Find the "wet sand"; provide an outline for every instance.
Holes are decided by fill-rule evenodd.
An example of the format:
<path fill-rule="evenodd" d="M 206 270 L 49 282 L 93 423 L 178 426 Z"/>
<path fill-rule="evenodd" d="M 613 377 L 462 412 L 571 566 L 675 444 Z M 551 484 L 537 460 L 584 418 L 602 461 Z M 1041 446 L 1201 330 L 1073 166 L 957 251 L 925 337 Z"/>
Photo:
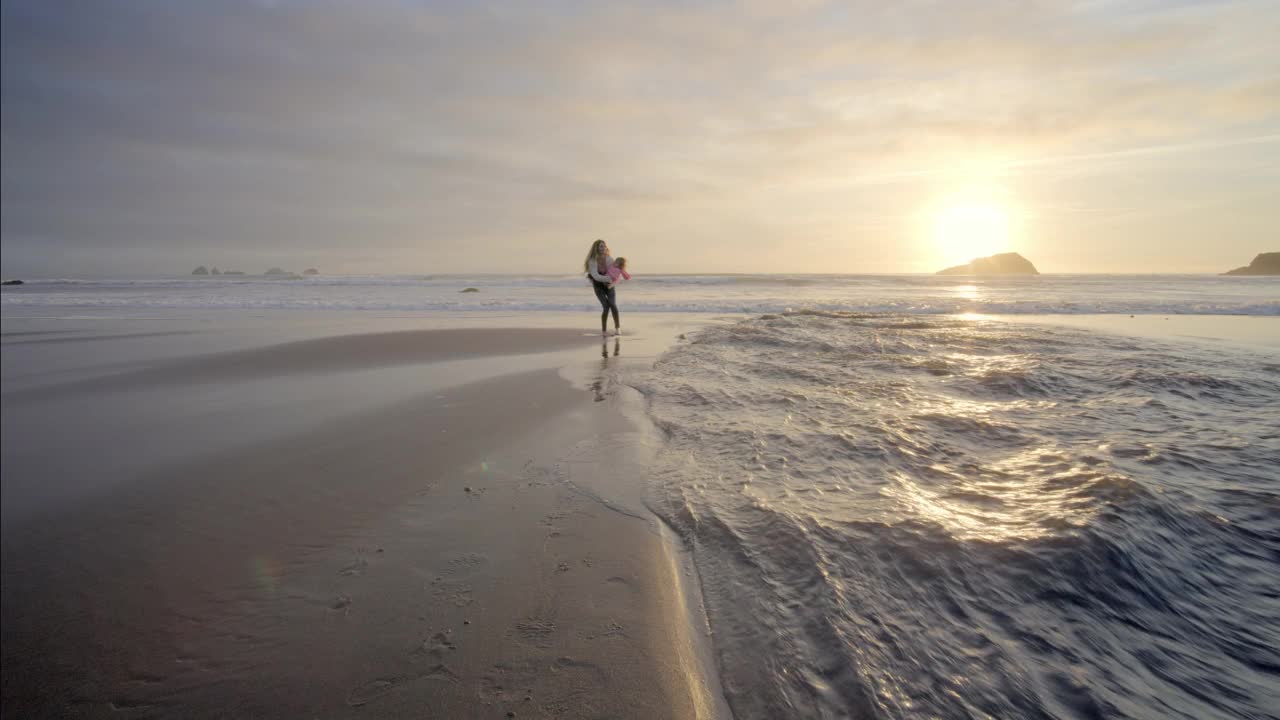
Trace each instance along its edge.
<path fill-rule="evenodd" d="M 637 717 L 718 717 L 726 712 L 708 663 L 695 579 L 680 545 L 643 506 L 645 459 L 654 446 L 635 392 L 614 382 L 609 345 L 576 329 L 489 329 L 398 332 L 312 339 L 148 362 L 119 362 L 108 372 L 8 388 L 13 357 L 6 357 L 5 426 L 32 417 L 25 430 L 6 430 L 4 454 L 3 603 L 3 701 L 5 717 Z M 158 397 L 169 404 L 148 423 L 128 424 Z M 275 412 L 270 432 L 232 432 Z M 337 403 L 353 385 L 370 389 L 366 402 Z M 46 336 L 6 334 L 6 356 L 14 345 Z M 192 431 L 202 452 L 165 453 L 159 448 L 192 445 Z M 104 407 L 117 409 L 123 429 L 109 429 Z M 74 432 L 51 438 L 61 417 Z M 201 409 L 219 403 L 230 410 L 203 417 Z M 113 482 L 93 483 L 95 462 Z M 78 408 L 95 420 L 79 424 L 69 421 Z M 75 491 L 38 492 L 38 487 L 62 484 Z M 70 341 L 55 346 L 73 352 L 87 346 Z M 89 449 L 90 459 L 66 458 Z"/>

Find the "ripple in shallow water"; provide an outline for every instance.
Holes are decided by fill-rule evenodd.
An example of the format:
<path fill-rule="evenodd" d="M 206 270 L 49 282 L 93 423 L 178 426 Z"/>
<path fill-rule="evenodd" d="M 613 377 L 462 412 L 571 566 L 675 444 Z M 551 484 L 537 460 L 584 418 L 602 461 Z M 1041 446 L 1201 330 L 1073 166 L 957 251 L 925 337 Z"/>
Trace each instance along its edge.
<path fill-rule="evenodd" d="M 703 331 L 635 380 L 666 438 L 653 505 L 695 547 L 727 694 L 738 717 L 1116 717 L 1159 718 L 1274 717 L 1280 700 L 1280 393 L 1272 357 L 1058 329 L 989 322 L 805 312 L 769 316 Z"/>

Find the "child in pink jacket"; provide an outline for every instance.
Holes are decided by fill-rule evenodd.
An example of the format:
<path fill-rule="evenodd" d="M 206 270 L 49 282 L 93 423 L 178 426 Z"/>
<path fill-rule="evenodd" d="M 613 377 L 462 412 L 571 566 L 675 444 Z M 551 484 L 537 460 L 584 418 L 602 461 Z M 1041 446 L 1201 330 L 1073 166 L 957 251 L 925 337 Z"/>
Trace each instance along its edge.
<path fill-rule="evenodd" d="M 610 285 L 615 284 L 622 279 L 630 280 L 631 276 L 626 270 L 627 261 L 625 257 L 618 257 L 612 264 L 607 267 L 607 273 L 610 279 Z"/>

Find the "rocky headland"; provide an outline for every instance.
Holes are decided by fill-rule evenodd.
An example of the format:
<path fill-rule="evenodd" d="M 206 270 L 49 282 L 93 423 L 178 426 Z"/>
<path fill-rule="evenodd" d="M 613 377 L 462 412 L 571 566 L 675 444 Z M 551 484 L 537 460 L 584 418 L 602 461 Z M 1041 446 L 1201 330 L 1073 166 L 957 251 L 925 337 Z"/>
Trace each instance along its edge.
<path fill-rule="evenodd" d="M 1038 275 L 1039 273 L 1032 263 L 1014 251 L 975 259 L 966 264 L 947 268 L 936 273 L 940 275 Z"/>
<path fill-rule="evenodd" d="M 1243 266 L 1221 274 L 1225 275 L 1244 275 L 1249 276 L 1280 275 L 1280 252 L 1267 252 L 1258 254 L 1248 266 Z"/>

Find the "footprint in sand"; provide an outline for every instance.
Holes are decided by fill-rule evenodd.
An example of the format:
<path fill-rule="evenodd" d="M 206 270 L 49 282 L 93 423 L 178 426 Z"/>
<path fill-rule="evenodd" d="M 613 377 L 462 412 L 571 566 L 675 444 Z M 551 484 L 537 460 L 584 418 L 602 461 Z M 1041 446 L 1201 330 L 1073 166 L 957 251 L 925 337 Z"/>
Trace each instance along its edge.
<path fill-rule="evenodd" d="M 474 574 L 488 564 L 489 558 L 481 553 L 462 553 L 451 559 L 430 584 L 433 597 L 440 602 L 447 602 L 457 607 L 466 607 L 474 602 L 472 587 L 461 581 Z"/>
<path fill-rule="evenodd" d="M 497 664 L 481 678 L 481 682 L 477 690 L 477 696 L 484 704 L 521 702 L 523 698 L 532 698 L 533 694 L 532 682 L 536 672 L 532 667 L 520 667 L 504 664 Z"/>
<path fill-rule="evenodd" d="M 480 553 L 469 552 L 459 554 L 448 561 L 445 568 L 441 571 L 441 575 L 453 578 L 464 578 L 473 574 L 488 563 L 488 557 Z"/>
<path fill-rule="evenodd" d="M 439 659 L 458 648 L 451 638 L 451 631 L 443 631 L 435 634 L 425 640 L 409 654 L 414 658 L 419 659 L 426 657 Z"/>
<path fill-rule="evenodd" d="M 517 642 L 529 646 L 543 648 L 550 647 L 555 630 L 555 622 L 538 618 L 529 618 L 516 624 L 507 634 Z"/>
<path fill-rule="evenodd" d="M 549 669 L 553 672 L 577 672 L 596 676 L 599 679 L 606 679 L 607 673 L 597 664 L 592 662 L 579 660 L 568 656 L 560 656 L 551 665 Z"/>
<path fill-rule="evenodd" d="M 342 568 L 338 574 L 345 576 L 360 576 L 366 573 L 368 562 L 362 559 Z"/>
<path fill-rule="evenodd" d="M 441 663 L 436 663 L 427 668 L 423 673 L 412 675 L 404 675 L 374 679 L 357 686 L 348 692 L 346 701 L 349 706 L 356 707 L 368 704 L 396 690 L 408 682 L 418 680 L 444 680 L 460 684 L 461 680 L 456 673 Z"/>
<path fill-rule="evenodd" d="M 371 680 L 356 687 L 348 693 L 346 701 L 349 706 L 361 706 L 373 701 L 395 690 L 405 680 L 404 676 Z"/>
<path fill-rule="evenodd" d="M 442 594 L 438 597 L 447 601 L 456 607 L 466 607 L 471 605 L 474 601 L 472 590 L 469 586 L 463 586 L 454 591 Z"/>
<path fill-rule="evenodd" d="M 630 638 L 621 624 L 617 622 L 610 622 L 601 629 L 593 630 L 585 630 L 580 632 L 579 636 L 587 640 L 593 640 L 609 638 Z"/>
<path fill-rule="evenodd" d="M 527 463 L 523 469 L 521 479 L 527 487 L 545 487 L 564 480 L 565 476 L 560 466 L 547 467 L 537 466 Z"/>
<path fill-rule="evenodd" d="M 466 584 L 444 579 L 443 577 L 437 577 L 431 584 L 431 593 L 436 602 L 447 602 L 456 607 L 466 607 L 472 604 L 474 600 L 472 587 Z"/>
<path fill-rule="evenodd" d="M 427 669 L 427 672 L 421 676 L 421 679 L 444 680 L 456 683 L 461 683 L 461 678 L 453 671 L 443 664 L 436 664 Z"/>
<path fill-rule="evenodd" d="M 482 677 L 476 696 L 484 704 L 496 704 L 517 709 L 528 707 L 536 709 L 535 714 L 547 717 L 561 717 L 581 714 L 589 699 L 608 685 L 608 676 L 595 664 L 562 656 L 549 663 L 543 660 L 496 664 Z M 552 682 L 547 672 L 560 677 Z"/>

